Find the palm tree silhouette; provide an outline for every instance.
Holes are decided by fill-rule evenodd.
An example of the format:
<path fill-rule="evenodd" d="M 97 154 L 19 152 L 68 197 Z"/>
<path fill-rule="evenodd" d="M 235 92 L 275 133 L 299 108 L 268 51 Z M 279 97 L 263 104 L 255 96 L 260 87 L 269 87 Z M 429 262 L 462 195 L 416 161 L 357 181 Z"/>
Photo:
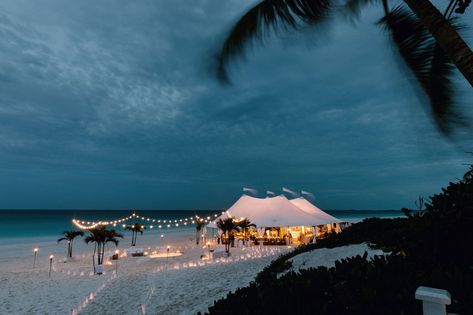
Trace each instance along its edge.
<path fill-rule="evenodd" d="M 196 221 L 196 244 L 199 245 L 200 236 L 200 232 L 202 229 L 206 224 L 203 219 L 199 219 L 197 220 Z"/>
<path fill-rule="evenodd" d="M 80 236 L 80 237 L 84 236 L 84 232 L 82 231 L 77 231 L 71 230 L 73 231 L 65 231 L 61 234 L 65 235 L 57 240 L 58 244 L 59 243 L 62 241 L 67 240 L 68 242 L 67 257 L 72 258 L 72 252 L 73 242 L 76 237 Z"/>
<path fill-rule="evenodd" d="M 221 82 L 230 83 L 226 66 L 238 57 L 244 56 L 246 48 L 257 42 L 263 44 L 263 39 L 270 34 L 293 29 L 297 30 L 303 25 L 319 26 L 329 21 L 334 14 L 341 12 L 357 15 L 364 6 L 373 3 L 383 4 L 384 16 L 380 22 L 389 32 L 404 61 L 414 74 L 417 83 L 428 97 L 431 112 L 437 127 L 446 135 L 450 134 L 454 127 L 463 126 L 467 124 L 461 114 L 455 109 L 454 86 L 451 76 L 455 66 L 473 87 L 473 53 L 457 31 L 459 27 L 452 18 L 452 13 L 462 14 L 468 6 L 470 0 L 450 0 L 443 15 L 429 0 L 403 0 L 407 6 L 398 6 L 390 11 L 388 0 L 347 0 L 342 10 L 333 0 L 262 0 L 244 14 L 232 28 L 224 42 L 218 58 L 217 75 Z"/>
<path fill-rule="evenodd" d="M 95 256 L 97 253 L 97 265 L 102 265 L 103 263 L 105 248 L 106 244 L 111 242 L 118 246 L 119 242 L 118 238 L 123 238 L 122 234 L 118 233 L 114 230 L 107 230 L 105 226 L 101 226 L 89 230 L 90 234 L 85 237 L 84 240 L 86 244 L 94 243 L 94 250 L 92 258 L 93 262 L 94 274 L 96 271 L 95 260 Z"/>
<path fill-rule="evenodd" d="M 231 237 L 233 236 L 233 232 L 238 231 L 239 231 L 239 228 L 233 218 L 227 218 L 225 219 L 219 219 L 216 223 L 217 227 L 223 232 L 224 238 L 222 241 L 224 243 L 226 252 L 229 253 L 230 249 L 231 241 Z"/>
<path fill-rule="evenodd" d="M 133 225 L 125 227 L 126 230 L 132 231 L 131 247 L 132 246 L 136 246 L 137 236 L 139 232 L 142 236 L 143 235 L 143 231 L 145 228 L 145 226 L 141 224 L 135 223 Z"/>
<path fill-rule="evenodd" d="M 256 225 L 250 222 L 250 220 L 246 218 L 243 219 L 238 221 L 236 221 L 236 226 L 240 228 L 243 233 L 243 239 L 245 243 L 247 239 L 246 236 L 247 231 L 251 228 L 251 227 L 256 228 Z"/>

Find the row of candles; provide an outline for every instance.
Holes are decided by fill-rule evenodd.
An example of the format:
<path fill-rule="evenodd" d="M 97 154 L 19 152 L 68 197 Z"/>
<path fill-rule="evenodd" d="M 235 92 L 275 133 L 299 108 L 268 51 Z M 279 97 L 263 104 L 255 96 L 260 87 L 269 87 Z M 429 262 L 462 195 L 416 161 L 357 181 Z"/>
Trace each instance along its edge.
<path fill-rule="evenodd" d="M 34 256 L 33 261 L 33 270 L 36 266 L 36 263 L 37 257 L 39 250 L 40 249 L 36 247 L 34 248 L 33 249 Z M 114 259 L 115 261 L 115 272 L 117 275 L 118 269 L 118 259 L 120 251 L 118 250 L 119 249 L 115 250 L 116 259 Z M 51 276 L 52 266 L 54 255 L 50 255 L 49 258 L 49 277 Z M 166 263 L 169 254 L 170 248 L 169 244 L 166 249 L 167 251 Z M 160 235 L 161 239 L 161 244 L 163 241 L 164 235 L 162 234 Z M 209 250 L 210 253 L 210 242 L 208 242 Z"/>

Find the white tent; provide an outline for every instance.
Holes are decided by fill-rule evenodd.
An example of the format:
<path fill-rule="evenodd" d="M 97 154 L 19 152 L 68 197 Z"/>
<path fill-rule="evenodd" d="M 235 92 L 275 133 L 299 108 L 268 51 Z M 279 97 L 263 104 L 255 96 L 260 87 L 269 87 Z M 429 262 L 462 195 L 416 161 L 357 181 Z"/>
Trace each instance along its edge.
<path fill-rule="evenodd" d="M 314 205 L 303 197 L 293 199 L 289 200 L 289 201 L 300 209 L 312 215 L 317 217 L 320 221 L 320 225 L 325 224 L 341 223 L 342 221 L 334 217 L 323 211 Z"/>
<path fill-rule="evenodd" d="M 322 213 L 326 216 L 312 214 L 302 210 L 290 201 L 283 195 L 273 197 L 261 198 L 257 198 L 245 195 L 242 195 L 226 212 L 217 218 L 214 222 L 220 219 L 224 219 L 230 216 L 237 219 L 242 218 L 248 218 L 251 222 L 259 227 L 271 227 L 294 226 L 312 226 L 323 225 L 329 223 L 335 223 L 340 221 L 318 209 Z M 207 227 L 215 227 L 215 223 L 210 223 Z M 331 217 L 332 220 L 327 219 Z"/>

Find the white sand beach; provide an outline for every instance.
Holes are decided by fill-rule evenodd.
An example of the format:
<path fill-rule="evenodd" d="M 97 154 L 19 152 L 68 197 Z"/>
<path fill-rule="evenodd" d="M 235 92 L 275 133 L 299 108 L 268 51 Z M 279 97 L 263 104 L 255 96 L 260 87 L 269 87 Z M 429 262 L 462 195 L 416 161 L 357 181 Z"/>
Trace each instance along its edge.
<path fill-rule="evenodd" d="M 171 252 L 178 248 L 183 254 L 180 256 L 167 258 L 131 257 L 121 257 L 118 261 L 118 272 L 115 276 L 115 262 L 105 265 L 104 275 L 94 275 L 92 271 L 92 245 L 88 246 L 78 239 L 74 253 L 75 259 L 66 263 L 62 262 L 66 244 L 56 244 L 54 239 L 45 239 L 38 241 L 13 245 L 0 245 L 1 254 L 0 269 L 0 298 L 0 314 L 69 314 L 73 313 L 88 314 L 137 314 L 141 308 L 147 314 L 193 314 L 199 311 L 204 312 L 214 300 L 223 297 L 230 291 L 248 284 L 277 255 L 291 249 L 284 247 L 270 247 L 232 248 L 230 258 L 207 261 L 200 260 L 200 256 L 208 252 L 207 248 L 198 247 L 189 238 L 193 232 L 185 232 L 173 236 L 174 240 L 165 244 L 171 244 Z M 137 247 L 153 249 L 160 244 L 157 235 L 146 235 L 139 238 Z M 37 246 L 39 250 L 35 269 L 33 269 L 33 257 L 32 248 Z M 126 237 L 118 247 L 122 252 L 128 247 L 130 241 Z M 51 277 L 49 278 L 49 254 L 54 254 Z M 114 252 L 115 247 L 110 246 L 110 254 Z"/>
<path fill-rule="evenodd" d="M 171 253 L 178 249 L 182 252 L 181 256 L 167 258 L 133 257 L 120 257 L 115 276 L 115 262 L 105 265 L 105 274 L 93 275 L 91 255 L 93 247 L 85 245 L 79 238 L 74 251 L 75 259 L 66 263 L 61 261 L 64 256 L 65 244 L 57 244 L 54 239 L 44 239 L 35 243 L 24 242 L 16 245 L 0 245 L 2 256 L 0 263 L 0 298 L 0 314 L 141 314 L 193 314 L 207 311 L 209 306 L 217 299 L 224 297 L 229 292 L 249 284 L 261 270 L 280 254 L 292 249 L 286 246 L 238 247 L 232 248 L 230 258 L 201 261 L 200 256 L 207 253 L 209 249 L 196 246 L 191 239 L 193 232 L 188 231 L 175 234 L 171 243 Z M 292 258 L 294 270 L 322 265 L 330 266 L 337 259 L 360 254 L 367 250 L 371 255 L 383 253 L 369 249 L 366 244 L 362 244 L 329 249 L 318 249 Z M 138 238 L 138 247 L 153 251 L 155 247 L 161 245 L 157 235 L 145 235 Z M 32 268 L 33 260 L 32 250 L 33 246 L 39 246 L 40 250 L 35 269 Z M 129 246 L 128 234 L 118 247 L 122 252 Z M 49 254 L 54 254 L 51 277 L 49 279 Z M 116 248 L 110 247 L 110 255 Z"/>

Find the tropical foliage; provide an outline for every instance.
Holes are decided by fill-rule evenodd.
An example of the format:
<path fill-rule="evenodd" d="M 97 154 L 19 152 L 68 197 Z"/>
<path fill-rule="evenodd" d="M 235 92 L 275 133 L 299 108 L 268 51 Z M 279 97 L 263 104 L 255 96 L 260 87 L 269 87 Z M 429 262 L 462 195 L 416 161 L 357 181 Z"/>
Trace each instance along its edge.
<path fill-rule="evenodd" d="M 301 313 L 334 314 L 421 314 L 421 303 L 414 298 L 416 288 L 422 285 L 445 289 L 452 293 L 452 305 L 447 309 L 450 313 L 469 314 L 473 308 L 473 254 L 468 247 L 473 241 L 473 166 L 462 179 L 456 183 L 451 183 L 438 194 L 431 197 L 424 212 L 417 212 L 408 218 L 388 219 L 372 218 L 353 225 L 341 233 L 332 235 L 316 244 L 304 245 L 274 261 L 258 275 L 255 281 L 248 287 L 240 289 L 215 303 L 209 310 L 210 314 L 244 314 Z M 277 275 L 291 265 L 288 259 L 302 252 L 322 247 L 332 247 L 367 242 L 373 247 L 383 249 L 387 256 L 368 259 L 364 255 L 338 261 L 333 268 L 320 267 L 303 271 L 299 274 L 291 272 L 281 277 Z"/>
<path fill-rule="evenodd" d="M 206 224 L 204 220 L 202 219 L 198 219 L 200 220 L 196 220 L 196 244 L 199 245 L 199 241 L 201 236 L 200 233 L 200 231 L 204 228 Z"/>
<path fill-rule="evenodd" d="M 255 224 L 251 223 L 250 219 L 244 218 L 243 219 L 236 221 L 236 226 L 241 230 L 243 234 L 243 239 L 245 243 L 247 240 L 247 233 L 250 228 L 255 228 L 256 226 Z"/>
<path fill-rule="evenodd" d="M 384 13 L 378 24 L 386 29 L 404 62 L 410 69 L 415 79 L 411 81 L 425 93 L 437 126 L 444 134 L 449 134 L 454 126 L 461 126 L 467 123 L 456 109 L 454 97 L 455 87 L 452 81 L 453 70 L 456 66 L 473 87 L 473 53 L 458 32 L 460 28 L 456 19 L 452 18 L 452 13 L 463 14 L 471 1 L 450 0 L 443 16 L 429 0 L 404 0 L 406 5 L 397 5 L 390 9 L 389 0 L 346 0 L 344 10 L 340 10 L 339 2 L 332 0 L 262 0 L 246 12 L 232 28 L 224 42 L 218 60 L 217 73 L 221 82 L 229 82 L 227 67 L 231 62 L 245 54 L 247 48 L 257 43 L 263 43 L 265 38 L 274 33 L 291 30 L 301 30 L 301 25 L 308 25 L 321 32 L 325 32 L 324 25 L 340 12 L 358 17 L 361 9 L 370 4 L 381 4 Z"/>
<path fill-rule="evenodd" d="M 80 237 L 84 236 L 84 232 L 82 231 L 77 231 L 71 230 L 73 231 L 65 231 L 61 234 L 65 235 L 57 240 L 58 244 L 59 243 L 65 240 L 67 240 L 68 244 L 67 255 L 67 257 L 72 258 L 72 254 L 73 242 L 76 237 L 80 236 Z"/>
<path fill-rule="evenodd" d="M 234 232 L 238 232 L 239 231 L 239 227 L 237 226 L 236 221 L 232 218 L 227 218 L 225 219 L 219 219 L 216 223 L 217 227 L 222 231 L 222 241 L 225 246 L 225 250 L 228 254 L 230 251 L 230 247 L 234 236 Z"/>
<path fill-rule="evenodd" d="M 119 238 L 123 238 L 122 234 L 118 233 L 114 230 L 107 230 L 105 226 L 101 226 L 89 230 L 90 234 L 85 237 L 84 240 L 87 244 L 94 243 L 94 250 L 92 258 L 94 270 L 94 272 L 96 271 L 95 264 L 95 256 L 97 256 L 97 265 L 102 265 L 103 263 L 106 244 L 111 243 L 118 247 L 119 242 Z"/>
<path fill-rule="evenodd" d="M 143 235 L 143 231 L 145 228 L 145 226 L 141 224 L 135 223 L 133 225 L 125 227 L 125 230 L 132 231 L 131 246 L 136 246 L 136 243 L 138 234 L 139 232 L 142 236 Z"/>

